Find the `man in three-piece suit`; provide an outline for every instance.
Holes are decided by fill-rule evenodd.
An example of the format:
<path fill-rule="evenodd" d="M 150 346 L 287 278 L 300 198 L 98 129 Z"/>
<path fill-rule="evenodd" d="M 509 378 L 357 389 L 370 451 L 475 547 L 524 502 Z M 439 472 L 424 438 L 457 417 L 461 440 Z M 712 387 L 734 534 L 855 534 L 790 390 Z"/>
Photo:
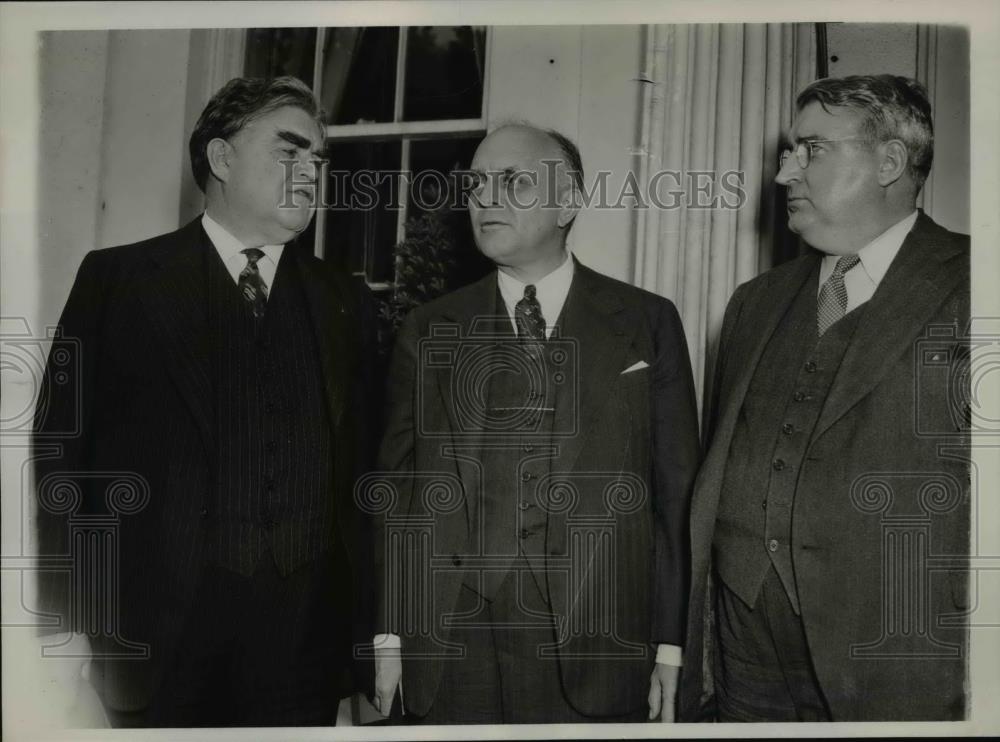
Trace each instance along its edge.
<path fill-rule="evenodd" d="M 907 78 L 884 75 L 818 80 L 799 94 L 789 148 L 782 153 L 777 182 L 787 189 L 788 226 L 816 251 L 768 272 L 736 289 L 724 317 L 708 434 L 710 447 L 696 483 L 691 520 L 693 574 L 680 717 L 693 720 L 715 713 L 724 721 L 961 719 L 965 711 L 966 638 L 959 621 L 968 604 L 965 572 L 958 566 L 969 553 L 968 407 L 961 409 L 969 304 L 969 238 L 943 229 L 915 208 L 915 199 L 930 169 L 933 151 L 932 113 L 923 88 Z M 931 572 L 932 557 L 946 562 Z"/>
<path fill-rule="evenodd" d="M 376 574 L 381 586 L 376 643 L 376 704 L 387 715 L 398 686 L 407 712 L 427 723 L 541 723 L 672 719 L 685 611 L 688 501 L 699 452 L 693 385 L 683 330 L 672 302 L 588 270 L 566 252 L 566 236 L 577 212 L 575 193 L 583 188 L 579 150 L 561 134 L 513 124 L 489 133 L 474 154 L 469 209 L 477 246 L 498 268 L 481 280 L 413 311 L 401 327 L 390 371 L 387 424 L 378 473 L 394 497 L 376 528 Z"/>
<path fill-rule="evenodd" d="M 352 692 L 351 646 L 365 624 L 360 570 L 371 561 L 369 535 L 349 496 L 365 454 L 364 387 L 368 317 L 363 290 L 292 241 L 311 221 L 324 131 L 314 96 L 299 80 L 288 78 L 231 80 L 207 104 L 189 141 L 193 173 L 206 198 L 206 212 L 179 230 L 140 243 L 91 252 L 84 259 L 59 324 L 64 340 L 79 349 L 74 378 L 63 384 L 57 352 L 52 353 L 37 416 L 37 437 L 78 425 L 78 436 L 63 442 L 59 455 L 37 461 L 41 565 L 62 564 L 41 573 L 42 610 L 60 617 L 59 629 L 89 638 L 90 677 L 113 724 L 147 726 L 334 724 L 339 698 Z M 94 522 L 113 522 L 110 545 L 94 544 Z"/>

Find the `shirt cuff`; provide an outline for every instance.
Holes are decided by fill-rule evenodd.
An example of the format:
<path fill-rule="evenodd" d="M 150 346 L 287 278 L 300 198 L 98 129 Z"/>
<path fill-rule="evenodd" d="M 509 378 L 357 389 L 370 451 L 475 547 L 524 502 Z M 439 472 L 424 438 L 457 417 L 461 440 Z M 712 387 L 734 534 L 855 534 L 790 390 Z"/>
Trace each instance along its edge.
<path fill-rule="evenodd" d="M 401 640 L 399 636 L 394 634 L 375 634 L 373 641 L 374 649 L 401 649 Z"/>
<path fill-rule="evenodd" d="M 657 648 L 656 663 L 668 665 L 679 668 L 683 666 L 682 655 L 682 647 L 670 644 L 659 644 Z"/>

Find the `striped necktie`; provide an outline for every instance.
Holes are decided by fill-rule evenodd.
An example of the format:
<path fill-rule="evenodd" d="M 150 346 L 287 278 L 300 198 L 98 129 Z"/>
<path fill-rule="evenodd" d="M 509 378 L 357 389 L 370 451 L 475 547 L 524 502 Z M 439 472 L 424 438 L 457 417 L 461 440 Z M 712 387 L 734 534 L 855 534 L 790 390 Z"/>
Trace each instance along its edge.
<path fill-rule="evenodd" d="M 258 319 L 264 315 L 268 293 L 268 289 L 259 271 L 257 264 L 260 259 L 264 256 L 264 252 L 258 248 L 247 248 L 241 251 L 247 258 L 247 265 L 239 275 L 238 286 L 245 300 L 251 305 L 254 317 Z"/>
<path fill-rule="evenodd" d="M 860 261 L 859 256 L 855 254 L 839 257 L 833 272 L 821 288 L 818 299 L 817 329 L 820 337 L 835 323 L 845 315 L 848 299 L 847 292 L 844 282 L 844 275 L 857 265 Z"/>

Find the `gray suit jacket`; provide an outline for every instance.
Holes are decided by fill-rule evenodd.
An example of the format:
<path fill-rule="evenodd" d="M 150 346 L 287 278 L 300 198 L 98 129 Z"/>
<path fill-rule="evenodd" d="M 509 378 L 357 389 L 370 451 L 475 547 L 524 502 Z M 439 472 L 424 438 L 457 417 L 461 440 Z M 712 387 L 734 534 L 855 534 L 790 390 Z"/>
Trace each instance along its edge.
<path fill-rule="evenodd" d="M 689 496 L 699 453 L 693 385 L 684 334 L 676 310 L 670 301 L 578 266 L 558 325 L 570 355 L 569 372 L 578 374 L 578 396 L 557 394 L 554 416 L 556 430 L 575 430 L 574 434 L 552 439 L 559 446 L 550 471 L 573 484 L 577 497 L 563 511 L 548 510 L 544 554 L 528 555 L 531 569 L 563 627 L 573 627 L 573 613 L 588 603 L 588 594 L 568 601 L 566 591 L 553 588 L 567 555 L 567 532 L 573 518 L 612 518 L 615 526 L 615 548 L 607 574 L 597 581 L 614 603 L 615 637 L 577 636 L 557 653 L 565 698 L 581 713 L 595 717 L 631 713 L 645 704 L 655 644 L 682 642 L 688 569 L 686 531 Z M 458 400 L 458 389 L 466 388 L 471 367 L 460 362 L 492 339 L 476 334 L 475 319 L 500 315 L 510 331 L 493 272 L 480 281 L 411 312 L 401 329 L 390 371 L 387 430 L 380 453 L 380 468 L 393 480 L 397 499 L 377 530 L 382 630 L 402 635 L 407 708 L 421 716 L 434 700 L 443 660 L 433 657 L 448 641 L 446 618 L 453 609 L 465 562 L 475 556 L 477 503 L 483 475 L 476 457 L 484 444 L 480 426 Z M 429 607 L 430 633 L 413 630 L 394 609 L 403 602 L 385 578 L 389 573 L 410 575 L 409 590 L 422 565 L 418 547 L 392 551 L 389 517 L 433 522 L 433 602 Z M 429 364 L 427 341 L 442 327 L 453 328 L 450 344 L 454 364 Z M 611 646 L 632 659 L 593 656 Z M 454 497 L 433 498 L 435 480 Z M 621 373 L 642 360 L 649 366 L 627 374 Z"/>
<path fill-rule="evenodd" d="M 794 508 L 792 556 L 805 629 L 819 681 L 836 720 L 961 719 L 965 709 L 966 633 L 958 625 L 969 603 L 962 559 L 968 556 L 970 497 L 967 386 L 969 299 L 969 238 L 945 230 L 921 214 L 864 312 L 823 407 L 798 478 Z M 691 515 L 692 581 L 681 697 L 681 717 L 691 721 L 711 716 L 713 709 L 711 552 L 717 508 L 734 427 L 759 359 L 776 326 L 820 258 L 815 252 L 770 271 L 736 289 L 724 318 L 707 438 L 710 446 L 695 485 Z"/>

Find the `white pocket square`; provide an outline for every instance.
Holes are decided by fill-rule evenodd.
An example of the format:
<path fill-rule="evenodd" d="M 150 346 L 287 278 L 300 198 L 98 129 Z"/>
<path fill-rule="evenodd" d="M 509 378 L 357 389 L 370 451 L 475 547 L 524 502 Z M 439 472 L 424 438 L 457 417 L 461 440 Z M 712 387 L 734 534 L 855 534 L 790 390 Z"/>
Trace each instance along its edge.
<path fill-rule="evenodd" d="M 648 363 L 644 361 L 639 361 L 634 364 L 623 371 L 619 374 L 622 375 L 650 367 Z"/>

